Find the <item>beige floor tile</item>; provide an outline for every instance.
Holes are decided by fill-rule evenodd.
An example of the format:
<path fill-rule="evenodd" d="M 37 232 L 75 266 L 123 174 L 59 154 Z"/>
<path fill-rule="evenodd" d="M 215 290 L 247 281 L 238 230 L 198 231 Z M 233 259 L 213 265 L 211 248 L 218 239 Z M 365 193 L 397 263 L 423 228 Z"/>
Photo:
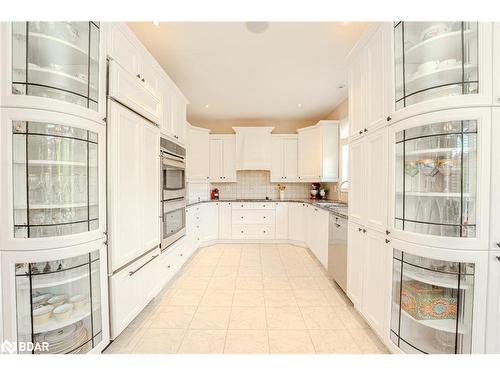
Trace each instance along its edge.
<path fill-rule="evenodd" d="M 271 278 L 276 277 L 280 278 L 287 277 L 287 275 L 286 271 L 284 267 L 280 265 L 272 266 L 267 265 L 263 265 L 262 268 L 262 273 L 263 277 L 267 277 Z"/>
<path fill-rule="evenodd" d="M 106 354 L 128 354 L 132 353 L 135 346 L 140 339 L 143 333 L 144 333 L 144 329 L 128 327 L 108 346 L 104 352 Z"/>
<path fill-rule="evenodd" d="M 153 306 L 148 306 L 142 310 L 132 321 L 128 326 L 128 327 L 133 328 L 143 328 L 149 325 L 151 321 L 151 319 L 155 312 L 157 308 L 157 306 L 151 307 Z"/>
<path fill-rule="evenodd" d="M 235 286 L 237 290 L 262 290 L 263 288 L 263 282 L 262 277 L 242 277 L 238 276 L 236 280 L 236 282 Z"/>
<path fill-rule="evenodd" d="M 197 306 L 200 302 L 206 290 L 200 290 L 186 289 L 188 290 L 181 289 L 177 289 L 172 296 L 167 305 L 182 306 Z"/>
<path fill-rule="evenodd" d="M 219 261 L 220 256 L 219 255 L 215 256 L 211 255 L 209 256 L 202 256 L 198 257 L 193 260 L 193 265 L 202 266 L 217 266 Z"/>
<path fill-rule="evenodd" d="M 190 329 L 227 329 L 228 325 L 231 308 L 227 307 L 204 307 L 200 306 L 197 310 L 190 325 Z"/>
<path fill-rule="evenodd" d="M 160 307 L 163 305 L 167 305 L 176 291 L 175 289 L 164 289 L 155 299 L 157 303 Z"/>
<path fill-rule="evenodd" d="M 300 307 L 305 322 L 308 329 L 345 329 L 343 322 L 337 314 L 336 310 L 332 307 Z"/>
<path fill-rule="evenodd" d="M 271 277 L 263 277 L 263 285 L 265 290 L 290 290 L 292 289 L 287 276 L 273 276 Z"/>
<path fill-rule="evenodd" d="M 236 307 L 232 306 L 229 324 L 229 329 L 267 329 L 266 318 L 266 311 L 264 307 Z"/>
<path fill-rule="evenodd" d="M 320 289 L 326 289 L 328 290 L 332 288 L 334 284 L 335 283 L 331 280 L 325 277 L 319 276 L 318 278 L 316 274 L 315 281 Z"/>
<path fill-rule="evenodd" d="M 200 277 L 212 277 L 216 266 L 206 266 L 190 265 L 186 270 L 184 274 L 187 276 Z"/>
<path fill-rule="evenodd" d="M 213 277 L 210 281 L 207 287 L 207 290 L 234 290 L 235 288 L 236 278 L 234 277 Z"/>
<path fill-rule="evenodd" d="M 370 328 L 363 329 L 362 327 L 357 329 L 350 329 L 349 332 L 353 339 L 361 350 L 362 353 L 369 354 L 387 354 L 390 352 L 388 350 L 379 338 L 375 334 Z"/>
<path fill-rule="evenodd" d="M 293 292 L 299 306 L 320 307 L 325 307 L 330 305 L 324 294 L 323 294 L 321 290 L 304 290 L 294 290 Z"/>
<path fill-rule="evenodd" d="M 297 303 L 292 291 L 290 290 L 264 290 L 264 294 L 265 302 L 267 307 L 278 307 L 297 306 Z"/>
<path fill-rule="evenodd" d="M 182 329 L 148 329 L 150 328 L 144 330 L 143 334 L 136 345 L 133 350 L 134 353 L 149 354 L 158 354 L 162 353 L 169 354 L 173 354 L 177 353 L 186 331 Z"/>
<path fill-rule="evenodd" d="M 234 290 L 216 290 L 208 289 L 205 293 L 200 303 L 200 307 L 201 306 L 226 307 L 231 306 L 233 302 L 233 298 Z"/>
<path fill-rule="evenodd" d="M 190 324 L 196 310 L 196 306 L 161 306 L 150 319 L 150 323 L 147 328 L 181 329 L 185 329 L 189 327 Z"/>
<path fill-rule="evenodd" d="M 358 354 L 362 352 L 351 336 L 348 330 L 311 330 L 309 333 L 316 351 L 316 353 L 333 354 Z"/>
<path fill-rule="evenodd" d="M 237 289 L 234 294 L 234 297 L 232 303 L 233 306 L 261 307 L 265 306 L 264 294 L 262 290 L 241 290 Z"/>
<path fill-rule="evenodd" d="M 318 284 L 316 283 L 314 277 L 305 276 L 303 277 L 289 277 L 289 281 L 293 290 L 318 290 L 319 288 Z"/>
<path fill-rule="evenodd" d="M 270 353 L 275 354 L 298 354 L 315 353 L 314 347 L 307 330 L 268 330 L 269 339 Z"/>
<path fill-rule="evenodd" d="M 215 270 L 213 276 L 214 277 L 236 277 L 238 273 L 238 266 L 224 266 L 218 265 Z"/>
<path fill-rule="evenodd" d="M 187 276 L 183 275 L 176 281 L 175 286 L 176 289 L 205 289 L 209 283 L 210 279 L 209 277 L 195 277 Z"/>
<path fill-rule="evenodd" d="M 290 329 L 307 329 L 301 312 L 298 307 L 266 307 L 266 315 L 268 327 L 270 329 L 274 329 L 278 330 L 283 329 L 285 330 Z"/>
<path fill-rule="evenodd" d="M 331 306 L 347 306 L 349 302 L 349 301 L 342 291 L 338 291 L 334 288 L 329 289 L 329 290 L 325 289 L 324 288 L 323 293 L 328 302 Z"/>
<path fill-rule="evenodd" d="M 231 354 L 265 354 L 269 353 L 269 342 L 268 335 L 266 330 L 233 330 L 229 329 L 227 333 L 224 351 L 224 353 Z"/>
<path fill-rule="evenodd" d="M 259 264 L 259 266 L 241 266 L 241 264 L 238 270 L 238 277 L 261 277 L 262 275 L 262 269 Z"/>
<path fill-rule="evenodd" d="M 357 328 L 368 328 L 367 324 L 361 316 L 357 313 L 353 307 L 336 306 L 332 308 L 335 310 L 336 315 L 340 317 L 346 328 L 350 329 Z"/>
<path fill-rule="evenodd" d="M 219 261 L 218 266 L 233 266 L 238 267 L 240 262 L 240 256 L 239 252 L 234 254 L 228 253 L 224 253 L 221 257 Z"/>
<path fill-rule="evenodd" d="M 180 347 L 178 353 L 185 354 L 219 354 L 223 353 L 226 335 L 227 330 L 188 330 Z"/>
<path fill-rule="evenodd" d="M 306 277 L 311 276 L 311 274 L 310 270 L 301 266 L 295 267 L 286 267 L 286 265 L 285 264 L 287 275 L 290 277 Z"/>

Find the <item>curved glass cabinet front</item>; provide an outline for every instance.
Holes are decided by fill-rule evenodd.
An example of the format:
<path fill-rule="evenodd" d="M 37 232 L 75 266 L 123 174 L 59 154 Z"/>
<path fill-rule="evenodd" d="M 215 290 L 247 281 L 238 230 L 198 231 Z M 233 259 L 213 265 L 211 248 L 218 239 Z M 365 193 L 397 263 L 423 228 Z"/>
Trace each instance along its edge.
<path fill-rule="evenodd" d="M 20 95 L 30 95 L 60 100 L 98 111 L 99 85 L 99 23 L 91 22 L 12 22 L 12 93 Z"/>
<path fill-rule="evenodd" d="M 14 203 L 14 238 L 56 237 L 91 231 L 99 229 L 98 188 L 98 134 L 84 129 L 49 123 L 21 121 L 13 121 L 13 181 Z"/>
<path fill-rule="evenodd" d="M 474 289 L 474 264 L 445 261 L 417 256 L 404 252 L 395 249 L 393 257 L 393 288 L 390 338 L 403 352 L 421 354 L 448 354 L 471 353 L 473 305 Z"/>
<path fill-rule="evenodd" d="M 478 22 L 397 22 L 394 26 L 395 89 L 395 100 L 396 110 L 424 101 L 449 96 L 473 94 L 478 93 L 479 89 L 478 58 Z"/>
<path fill-rule="evenodd" d="M 452 237 L 476 237 L 477 141 L 477 121 L 460 121 L 440 122 L 415 127 L 397 132 L 395 142 L 395 229 L 437 236 Z"/>
<path fill-rule="evenodd" d="M 102 340 L 102 324 L 100 278 L 100 267 L 99 250 L 79 256 L 38 263 L 16 263 L 16 268 L 17 338 L 18 342 L 33 342 L 33 349 L 22 351 L 18 348 L 19 354 L 72 354 L 88 352 Z"/>

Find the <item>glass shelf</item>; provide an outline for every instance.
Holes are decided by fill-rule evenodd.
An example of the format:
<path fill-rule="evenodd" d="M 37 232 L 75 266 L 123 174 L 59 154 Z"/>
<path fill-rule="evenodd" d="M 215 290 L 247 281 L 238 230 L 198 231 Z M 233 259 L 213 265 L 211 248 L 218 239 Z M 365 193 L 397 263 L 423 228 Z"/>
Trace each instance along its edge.
<path fill-rule="evenodd" d="M 12 64 L 12 93 L 18 95 L 28 95 L 44 97 L 64 101 L 97 111 L 99 94 L 98 90 L 99 82 L 99 45 L 100 31 L 98 23 L 92 22 L 12 22 L 13 59 Z"/>
<path fill-rule="evenodd" d="M 13 126 L 13 166 L 14 188 L 14 236 L 18 238 L 28 238 L 62 236 L 91 231 L 99 229 L 98 180 L 98 137 L 96 133 L 74 127 L 46 123 L 14 121 Z"/>
<path fill-rule="evenodd" d="M 474 94 L 479 91 L 478 66 L 478 22 L 397 22 L 394 27 L 396 109 L 400 109 L 423 101 L 450 96 Z"/>
<path fill-rule="evenodd" d="M 412 255 L 395 249 L 393 259 L 393 283 L 391 325 L 391 340 L 406 353 L 448 354 L 471 353 L 472 324 L 475 264 L 446 261 Z"/>
<path fill-rule="evenodd" d="M 395 228 L 400 230 L 446 237 L 476 237 L 476 208 L 477 122 L 465 120 L 429 124 L 407 129 L 396 133 L 395 162 Z"/>
<path fill-rule="evenodd" d="M 49 353 L 53 354 L 62 353 L 87 352 L 97 345 L 102 339 L 102 324 L 99 250 L 75 257 L 36 263 L 16 263 L 16 301 L 18 340 L 36 343 L 49 342 Z M 34 351 L 33 354 L 46 354 Z"/>

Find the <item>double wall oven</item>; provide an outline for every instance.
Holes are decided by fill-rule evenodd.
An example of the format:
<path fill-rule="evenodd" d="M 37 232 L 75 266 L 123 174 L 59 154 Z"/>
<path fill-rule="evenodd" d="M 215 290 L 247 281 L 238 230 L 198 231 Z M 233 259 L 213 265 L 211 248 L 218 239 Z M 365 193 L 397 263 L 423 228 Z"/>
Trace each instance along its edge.
<path fill-rule="evenodd" d="M 161 161 L 161 185 L 162 192 L 161 196 L 162 216 L 162 234 L 161 249 L 164 250 L 170 245 L 178 240 L 185 235 L 185 227 L 186 221 L 185 208 L 186 204 L 185 199 L 185 193 L 186 189 L 185 184 L 185 149 L 181 146 L 162 137 L 160 141 Z"/>

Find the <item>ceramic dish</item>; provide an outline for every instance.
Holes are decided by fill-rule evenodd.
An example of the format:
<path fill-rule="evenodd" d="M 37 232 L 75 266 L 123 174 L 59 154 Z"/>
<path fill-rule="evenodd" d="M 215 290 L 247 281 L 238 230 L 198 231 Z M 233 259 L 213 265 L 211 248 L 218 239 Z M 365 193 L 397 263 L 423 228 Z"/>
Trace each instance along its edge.
<path fill-rule="evenodd" d="M 51 294 L 43 294 L 33 298 L 32 301 L 33 305 L 37 305 L 37 306 L 41 305 L 45 303 L 51 298 L 54 296 Z"/>
<path fill-rule="evenodd" d="M 53 314 L 56 321 L 63 322 L 69 319 L 73 311 L 73 305 L 70 303 L 66 303 L 68 304 L 63 304 L 57 307 L 53 310 Z"/>
<path fill-rule="evenodd" d="M 449 26 L 445 23 L 436 23 L 429 27 L 424 30 L 421 34 L 421 41 L 425 41 L 426 40 L 440 35 L 449 32 L 450 30 Z"/>
<path fill-rule="evenodd" d="M 47 322 L 49 319 L 53 310 L 54 310 L 54 306 L 50 305 L 45 305 L 37 308 L 33 310 L 33 324 L 36 325 L 41 325 Z"/>
<path fill-rule="evenodd" d="M 56 295 L 48 300 L 47 302 L 55 307 L 61 306 L 65 301 L 66 300 L 66 296 L 64 295 Z"/>
<path fill-rule="evenodd" d="M 77 310 L 81 309 L 85 305 L 87 301 L 87 297 L 86 296 L 82 294 L 77 294 L 79 295 L 72 296 L 69 301 L 69 302 L 73 304 L 75 310 Z"/>

